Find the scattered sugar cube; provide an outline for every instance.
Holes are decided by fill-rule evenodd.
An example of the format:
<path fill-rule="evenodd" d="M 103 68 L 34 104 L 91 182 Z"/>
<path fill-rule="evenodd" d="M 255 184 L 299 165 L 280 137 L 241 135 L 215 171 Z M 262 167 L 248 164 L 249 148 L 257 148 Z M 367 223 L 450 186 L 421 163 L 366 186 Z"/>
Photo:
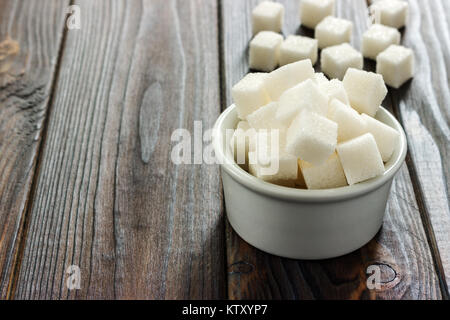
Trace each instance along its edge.
<path fill-rule="evenodd" d="M 279 49 L 281 44 L 283 40 L 283 36 L 277 33 L 270 31 L 261 31 L 252 39 L 250 43 L 249 56 L 249 60 L 250 68 L 252 69 L 269 72 L 275 69 L 279 62 Z"/>
<path fill-rule="evenodd" d="M 322 85 L 326 84 L 329 81 L 323 73 L 319 72 L 320 73 L 315 73 L 313 79 L 319 87 Z"/>
<path fill-rule="evenodd" d="M 347 183 L 343 169 L 339 159 L 335 151 L 323 164 L 319 165 L 313 165 L 308 162 L 301 160 L 299 161 L 301 169 L 306 185 L 308 189 L 319 189 L 336 188 L 348 185 Z"/>
<path fill-rule="evenodd" d="M 312 38 L 294 35 L 291 35 L 286 38 L 281 45 L 280 50 L 280 64 L 281 66 L 298 61 L 306 59 L 310 59 L 313 66 L 316 63 L 318 55 L 318 41 Z"/>
<path fill-rule="evenodd" d="M 396 130 L 385 124 L 363 113 L 361 116 L 365 123 L 365 128 L 366 132 L 371 133 L 375 139 L 378 148 L 381 155 L 383 161 L 386 162 L 390 159 L 395 148 L 397 146 L 399 134 Z"/>
<path fill-rule="evenodd" d="M 329 16 L 334 15 L 335 9 L 335 0 L 300 0 L 300 16 L 301 24 L 309 28 L 314 29 L 320 21 L 322 21 L 325 17 Z"/>
<path fill-rule="evenodd" d="M 349 20 L 338 18 L 331 16 L 329 16 L 324 19 L 316 26 L 315 31 L 315 37 L 318 41 L 319 48 L 323 49 L 324 48 L 336 45 L 343 43 L 349 43 L 351 40 L 352 31 L 353 27 L 353 23 Z"/>
<path fill-rule="evenodd" d="M 286 149 L 287 153 L 291 154 L 315 165 L 320 165 L 335 151 L 337 140 L 337 135 L 338 125 L 334 122 L 316 113 L 305 110 L 298 115 L 292 122 L 286 133 Z"/>
<path fill-rule="evenodd" d="M 279 121 L 287 127 L 297 114 L 304 110 L 308 110 L 326 116 L 328 111 L 328 96 L 322 92 L 313 80 L 308 79 L 284 92 L 279 99 L 279 104 L 276 115 L 277 120 Z"/>
<path fill-rule="evenodd" d="M 373 24 L 363 35 L 362 48 L 362 52 L 364 57 L 375 60 L 378 54 L 383 51 L 391 45 L 394 44 L 399 45 L 401 36 L 400 33 L 397 29 L 379 24 Z"/>
<path fill-rule="evenodd" d="M 295 183 L 298 178 L 298 163 L 296 157 L 286 153 L 283 145 L 281 142 L 285 139 L 281 130 L 271 131 L 263 130 L 257 133 L 257 142 L 254 151 L 249 151 L 249 172 L 256 177 L 261 179 L 264 181 L 282 185 L 295 187 Z M 276 140 L 278 143 L 273 144 Z M 278 136 L 278 140 L 274 138 Z"/>
<path fill-rule="evenodd" d="M 285 65 L 273 71 L 267 75 L 267 79 L 265 80 L 266 88 L 270 98 L 275 101 L 278 100 L 282 93 L 303 81 L 314 76 L 314 71 L 310 59 L 304 60 Z"/>
<path fill-rule="evenodd" d="M 408 14 L 408 3 L 404 1 L 398 0 L 382 0 L 374 3 L 371 7 L 372 12 L 375 14 L 375 18 L 379 23 L 395 28 L 400 28 L 406 25 L 407 18 Z"/>
<path fill-rule="evenodd" d="M 356 111 L 348 105 L 344 104 L 340 101 L 336 99 L 333 99 L 330 104 L 330 108 L 328 118 L 338 124 L 338 142 L 343 142 L 351 139 L 361 135 L 367 132 L 365 123 L 357 111 Z"/>
<path fill-rule="evenodd" d="M 342 80 L 348 68 L 362 69 L 363 65 L 363 55 L 347 43 L 342 44 L 326 48 L 321 53 L 321 67 L 323 72 L 330 78 L 336 78 Z"/>
<path fill-rule="evenodd" d="M 260 107 L 267 104 L 270 100 L 268 95 L 265 89 L 264 82 L 267 75 L 264 73 L 249 73 L 232 88 L 232 96 L 237 109 L 238 115 L 240 119 L 245 119 L 249 114 L 253 112 Z"/>
<path fill-rule="evenodd" d="M 337 99 L 339 100 L 343 103 L 347 105 L 349 105 L 349 100 L 343 84 L 340 80 L 336 79 L 332 79 L 332 80 L 326 82 L 324 82 L 318 86 L 322 91 L 328 95 L 330 103 L 333 99 Z"/>
<path fill-rule="evenodd" d="M 270 103 L 254 111 L 254 112 L 247 116 L 247 120 L 250 126 L 256 130 L 261 129 L 279 129 L 283 128 L 282 124 L 276 119 L 276 113 L 278 106 L 278 102 L 270 102 Z"/>
<path fill-rule="evenodd" d="M 374 117 L 381 103 L 387 94 L 387 89 L 382 76 L 375 73 L 351 68 L 347 70 L 344 78 L 343 83 L 348 95 L 352 107 L 360 113 L 365 113 L 373 117 Z"/>
<path fill-rule="evenodd" d="M 385 168 L 375 140 L 372 134 L 367 133 L 365 134 L 337 145 L 337 152 L 344 170 L 347 181 L 350 185 L 367 180 L 368 179 L 373 178 L 384 173 Z"/>
<path fill-rule="evenodd" d="M 414 76 L 414 55 L 411 49 L 396 45 L 392 45 L 377 56 L 377 64 L 376 71 L 383 76 L 385 83 L 394 88 L 398 88 L 404 84 L 408 80 Z"/>
<path fill-rule="evenodd" d="M 270 1 L 263 1 L 254 8 L 252 12 L 252 17 L 253 35 L 254 35 L 261 31 L 266 31 L 281 32 L 284 18 L 284 7 L 282 4 Z"/>

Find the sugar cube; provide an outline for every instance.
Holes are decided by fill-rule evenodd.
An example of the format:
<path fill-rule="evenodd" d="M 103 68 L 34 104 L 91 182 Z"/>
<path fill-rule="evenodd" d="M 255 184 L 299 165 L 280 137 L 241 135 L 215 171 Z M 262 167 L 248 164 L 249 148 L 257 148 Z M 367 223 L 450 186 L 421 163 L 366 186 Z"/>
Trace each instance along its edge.
<path fill-rule="evenodd" d="M 371 10 L 374 14 L 376 22 L 385 25 L 395 28 L 400 28 L 406 25 L 407 18 L 408 14 L 408 3 L 404 1 L 400 0 L 383 0 L 372 3 Z"/>
<path fill-rule="evenodd" d="M 373 24 L 363 35 L 362 48 L 362 52 L 365 58 L 369 58 L 375 60 L 378 54 L 383 51 L 391 45 L 394 44 L 399 45 L 401 36 L 400 33 L 397 29 L 379 24 Z"/>
<path fill-rule="evenodd" d="M 249 58 L 249 64 L 251 69 L 269 72 L 275 69 L 279 62 L 279 49 L 281 44 L 283 40 L 283 36 L 277 33 L 270 31 L 261 31 L 250 41 Z"/>
<path fill-rule="evenodd" d="M 278 100 L 282 93 L 303 81 L 314 76 L 314 70 L 310 60 L 306 59 L 283 66 L 277 69 L 268 74 L 265 81 L 266 89 L 269 95 L 272 100 Z"/>
<path fill-rule="evenodd" d="M 281 45 L 280 50 L 280 65 L 282 66 L 294 62 L 306 59 L 310 59 L 313 66 L 316 63 L 318 55 L 318 41 L 312 38 L 294 35 L 290 35 L 284 41 Z"/>
<path fill-rule="evenodd" d="M 250 138 L 249 137 L 249 133 L 250 127 L 247 121 L 240 121 L 237 126 L 231 138 L 230 143 L 236 163 L 240 165 L 245 169 L 249 168 L 248 167 L 248 160 L 249 142 Z"/>
<path fill-rule="evenodd" d="M 331 80 L 323 83 L 319 85 L 319 88 L 328 95 L 330 103 L 333 99 L 337 99 L 339 100 L 343 103 L 349 105 L 349 101 L 348 96 L 343 85 L 342 81 L 341 81 L 337 79 L 333 79 Z"/>
<path fill-rule="evenodd" d="M 333 99 L 330 104 L 330 108 L 328 118 L 338 124 L 338 142 L 343 142 L 351 139 L 361 135 L 366 132 L 366 128 L 364 120 L 361 117 L 355 110 L 348 105 L 344 104 L 340 101 L 336 99 Z"/>
<path fill-rule="evenodd" d="M 366 132 L 371 133 L 375 140 L 383 161 L 386 162 L 390 159 L 395 148 L 397 146 L 399 134 L 396 130 L 389 126 L 363 113 L 361 116 L 365 123 L 365 128 Z"/>
<path fill-rule="evenodd" d="M 264 81 L 267 75 L 264 73 L 249 73 L 232 88 L 232 96 L 237 109 L 238 115 L 240 119 L 245 119 L 249 114 L 253 112 L 260 107 L 267 104 L 270 100 L 268 94 L 265 89 Z"/>
<path fill-rule="evenodd" d="M 301 24 L 309 28 L 314 29 L 319 22 L 323 20 L 326 16 L 334 15 L 335 9 L 335 0 L 300 0 L 300 16 Z"/>
<path fill-rule="evenodd" d="M 278 102 L 271 102 L 266 105 L 259 108 L 249 115 L 247 116 L 247 120 L 250 126 L 255 129 L 259 130 L 260 129 L 279 129 L 283 128 L 282 124 L 276 119 L 276 113 L 278 106 Z"/>
<path fill-rule="evenodd" d="M 342 80 L 348 68 L 362 69 L 363 65 L 363 58 L 362 54 L 355 49 L 348 43 L 344 43 L 339 45 L 329 47 L 321 51 L 321 63 L 322 71 L 330 78 L 336 78 Z"/>
<path fill-rule="evenodd" d="M 289 124 L 297 114 L 304 110 L 308 110 L 326 116 L 328 111 L 328 96 L 324 94 L 313 80 L 308 79 L 284 92 L 279 99 L 279 104 L 276 115 L 277 120 L 284 124 L 285 126 L 289 126 Z"/>
<path fill-rule="evenodd" d="M 334 122 L 316 113 L 305 110 L 298 115 L 292 122 L 286 133 L 286 151 L 290 154 L 316 165 L 320 165 L 335 151 L 337 140 L 337 133 L 338 125 Z"/>
<path fill-rule="evenodd" d="M 323 164 L 319 165 L 313 165 L 306 161 L 300 160 L 301 171 L 303 175 L 306 185 L 308 189 L 319 189 L 336 188 L 346 186 L 347 182 L 345 176 L 342 166 L 335 151 Z"/>
<path fill-rule="evenodd" d="M 385 83 L 394 88 L 398 88 L 402 85 L 414 75 L 414 55 L 411 49 L 396 45 L 392 45 L 377 56 L 377 64 L 376 71 L 383 76 Z"/>
<path fill-rule="evenodd" d="M 323 73 L 319 72 L 320 73 L 315 73 L 313 79 L 318 86 L 319 84 L 319 88 L 322 85 L 326 84 L 329 81 Z"/>
<path fill-rule="evenodd" d="M 348 44 L 351 40 L 352 31 L 353 27 L 353 23 L 349 20 L 338 18 L 331 16 L 329 16 L 324 19 L 316 26 L 315 31 L 315 37 L 318 41 L 319 48 L 323 49 L 324 48 L 336 45 L 347 42 Z"/>
<path fill-rule="evenodd" d="M 347 181 L 349 185 L 364 181 L 368 179 L 373 178 L 384 173 L 385 168 L 375 140 L 372 134 L 367 133 L 351 140 L 338 144 L 336 149 L 344 171 Z"/>
<path fill-rule="evenodd" d="M 381 103 L 387 94 L 387 89 L 381 75 L 371 72 L 351 68 L 347 70 L 344 78 L 343 83 L 348 95 L 352 107 L 360 113 L 365 113 L 373 117 L 374 117 Z"/>
<path fill-rule="evenodd" d="M 253 35 L 254 35 L 261 31 L 266 31 L 281 32 L 284 18 L 284 7 L 282 4 L 270 1 L 263 1 L 254 8 L 252 12 L 252 19 Z"/>

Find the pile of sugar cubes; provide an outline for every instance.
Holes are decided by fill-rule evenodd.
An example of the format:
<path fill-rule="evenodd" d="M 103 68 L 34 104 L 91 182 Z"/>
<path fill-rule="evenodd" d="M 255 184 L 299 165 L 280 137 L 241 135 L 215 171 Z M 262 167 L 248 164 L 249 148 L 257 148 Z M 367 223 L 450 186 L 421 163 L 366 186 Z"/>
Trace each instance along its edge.
<path fill-rule="evenodd" d="M 337 79 L 328 80 L 323 74 L 314 72 L 311 60 L 305 59 L 282 66 L 271 73 L 249 73 L 232 88 L 232 94 L 240 120 L 230 142 L 236 161 L 253 175 L 265 181 L 285 186 L 314 189 L 336 188 L 361 182 L 383 174 L 385 170 L 384 163 L 390 159 L 398 142 L 399 134 L 396 130 L 374 118 L 387 93 L 387 89 L 381 75 L 353 68 L 348 68 L 342 81 Z"/>
<path fill-rule="evenodd" d="M 376 72 L 382 75 L 386 84 L 394 88 L 398 88 L 414 76 L 414 56 L 412 50 L 400 45 L 401 34 L 397 29 L 405 26 L 408 14 L 408 3 L 403 0 L 375 0 L 369 9 L 373 12 L 376 22 L 364 33 L 360 52 L 350 44 L 352 37 L 353 25 L 351 21 L 333 16 L 335 12 L 335 0 L 300 0 L 300 21 L 303 26 L 314 30 L 314 38 L 297 35 L 288 35 L 285 40 L 281 33 L 285 11 L 283 5 L 276 2 L 264 1 L 255 7 L 252 13 L 252 23 L 254 38 L 250 41 L 249 52 L 249 61 L 250 69 L 258 71 L 270 72 L 281 66 L 306 59 L 310 59 L 313 66 L 317 62 L 320 48 L 320 61 L 321 71 L 330 78 L 342 80 L 348 68 L 363 69 L 364 58 L 376 60 Z"/>

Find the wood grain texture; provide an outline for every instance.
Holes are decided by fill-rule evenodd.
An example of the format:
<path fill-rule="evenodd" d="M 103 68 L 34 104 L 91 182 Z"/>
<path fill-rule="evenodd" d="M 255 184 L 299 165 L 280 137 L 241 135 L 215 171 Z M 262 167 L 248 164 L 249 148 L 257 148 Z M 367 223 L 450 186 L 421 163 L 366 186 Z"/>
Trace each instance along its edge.
<path fill-rule="evenodd" d="M 43 133 L 44 122 L 48 109 L 48 104 L 63 32 L 63 24 L 68 1 L 18 1 L 2 0 L 0 4 L 0 172 L 1 176 L 0 183 L 0 300 L 7 297 L 18 253 L 19 244 L 22 239 L 24 218 L 36 165 L 36 160 Z"/>
<path fill-rule="evenodd" d="M 423 299 L 441 299 L 441 293 L 432 255 L 430 250 L 407 167 L 404 165 L 394 180 L 383 226 L 375 238 L 360 250 L 339 258 L 320 261 L 305 261 L 285 259 L 266 254 L 250 246 L 237 236 L 227 223 L 227 234 L 228 294 L 231 299 Z M 257 1 L 222 0 L 223 58 L 225 69 L 224 88 L 229 92 L 231 85 L 237 81 L 248 71 L 247 48 L 251 35 L 250 24 L 250 11 Z M 352 20 L 355 25 L 353 43 L 359 49 L 362 34 L 366 28 L 366 1 L 342 0 L 338 2 L 337 15 Z M 287 9 L 284 33 L 289 34 L 293 32 L 311 35 L 311 31 L 298 27 L 298 1 L 292 0 L 281 1 Z M 383 283 L 380 290 L 369 290 L 366 285 L 367 275 L 366 270 L 369 265 L 380 265 Z M 231 104 L 230 97 L 227 93 L 227 105 Z"/>
<path fill-rule="evenodd" d="M 438 261 L 438 266 L 442 273 L 442 278 L 446 284 L 447 297 L 450 284 L 450 213 L 449 206 L 450 174 L 450 130 L 449 126 L 450 114 L 449 102 L 450 98 L 449 82 L 450 68 L 450 14 L 448 0 L 425 1 L 409 0 L 410 15 L 407 27 L 403 30 L 403 45 L 412 48 L 415 54 L 416 72 L 414 79 L 397 90 L 391 88 L 391 95 L 392 103 L 401 120 L 407 134 L 411 163 L 411 170 L 413 178 L 417 180 L 416 192 L 420 193 L 420 204 L 424 209 L 426 215 L 425 220 L 429 222 L 428 228 Z"/>
<path fill-rule="evenodd" d="M 217 5 L 215 1 L 175 1 L 157 0 L 135 1 L 74 1 L 81 7 L 81 30 L 68 31 L 54 103 L 31 215 L 29 231 L 14 298 L 60 299 L 111 298 L 124 299 L 223 298 L 225 294 L 223 203 L 218 167 L 205 165 L 175 165 L 170 158 L 172 148 L 171 137 L 174 129 L 185 128 L 192 132 L 195 120 L 201 120 L 205 129 L 211 127 L 220 112 Z M 81 289 L 69 291 L 66 285 L 69 265 L 78 265 L 81 270 Z"/>

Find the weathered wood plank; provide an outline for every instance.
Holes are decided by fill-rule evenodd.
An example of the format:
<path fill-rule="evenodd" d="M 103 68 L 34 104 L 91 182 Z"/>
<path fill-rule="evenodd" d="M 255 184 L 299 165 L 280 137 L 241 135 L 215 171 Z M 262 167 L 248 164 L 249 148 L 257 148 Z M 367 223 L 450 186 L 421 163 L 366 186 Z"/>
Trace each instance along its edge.
<path fill-rule="evenodd" d="M 10 287 L 10 280 L 13 274 L 21 240 L 23 236 L 23 226 L 31 187 L 36 166 L 36 161 L 44 130 L 52 84 L 54 78 L 58 54 L 62 40 L 64 19 L 68 1 L 15 1 L 5 0 L 0 2 L 0 172 L 1 176 L 0 183 L 0 299 L 6 298 Z"/>
<path fill-rule="evenodd" d="M 250 246 L 237 236 L 227 223 L 228 294 L 231 299 L 272 298 L 281 299 L 419 299 L 442 298 L 436 272 L 407 167 L 404 165 L 394 181 L 383 227 L 375 238 L 367 245 L 361 249 L 343 257 L 321 261 L 304 261 L 284 259 L 266 254 Z M 223 26 L 223 48 L 225 72 L 224 87 L 229 92 L 231 85 L 241 78 L 248 70 L 246 47 L 251 36 L 250 25 L 250 11 L 257 1 L 223 0 L 222 4 Z M 366 1 L 343 0 L 338 2 L 337 15 L 352 20 L 355 25 L 353 43 L 358 49 L 362 33 L 366 27 Z M 284 33 L 298 32 L 311 34 L 311 32 L 298 27 L 298 1 L 290 0 L 283 0 L 287 14 Z M 369 290 L 366 285 L 367 275 L 366 270 L 369 265 L 380 265 L 383 283 L 380 290 Z M 227 93 L 227 106 L 232 102 Z"/>
<path fill-rule="evenodd" d="M 57 89 L 33 205 L 28 238 L 15 293 L 15 298 L 54 298 L 58 299 L 111 298 L 191 298 L 222 298 L 226 295 L 225 286 L 223 205 L 219 175 L 216 166 L 198 165 L 175 165 L 171 160 L 171 136 L 174 129 L 185 128 L 192 132 L 194 119 L 202 121 L 204 129 L 211 127 L 220 112 L 217 5 L 215 1 L 168 1 L 164 0 L 128 1 L 97 1 L 83 0 L 74 2 L 80 6 L 82 15 L 81 30 L 68 32 Z M 80 266 L 82 289 L 69 291 L 66 285 L 67 268 L 72 265 Z"/>
<path fill-rule="evenodd" d="M 448 0 L 425 1 L 409 0 L 410 14 L 407 28 L 403 31 L 403 45 L 412 48 L 415 54 L 416 72 L 415 78 L 398 90 L 392 89 L 391 94 L 392 103 L 402 122 L 408 137 L 410 155 L 412 160 L 410 169 L 418 187 L 416 192 L 420 193 L 420 200 L 426 212 L 425 220 L 429 221 L 430 242 L 436 245 L 437 264 L 442 274 L 443 281 L 447 283 L 447 297 L 450 283 L 450 215 L 448 194 L 450 189 L 450 132 L 449 124 L 450 116 L 449 102 L 450 98 L 449 82 L 450 68 L 450 38 Z"/>

